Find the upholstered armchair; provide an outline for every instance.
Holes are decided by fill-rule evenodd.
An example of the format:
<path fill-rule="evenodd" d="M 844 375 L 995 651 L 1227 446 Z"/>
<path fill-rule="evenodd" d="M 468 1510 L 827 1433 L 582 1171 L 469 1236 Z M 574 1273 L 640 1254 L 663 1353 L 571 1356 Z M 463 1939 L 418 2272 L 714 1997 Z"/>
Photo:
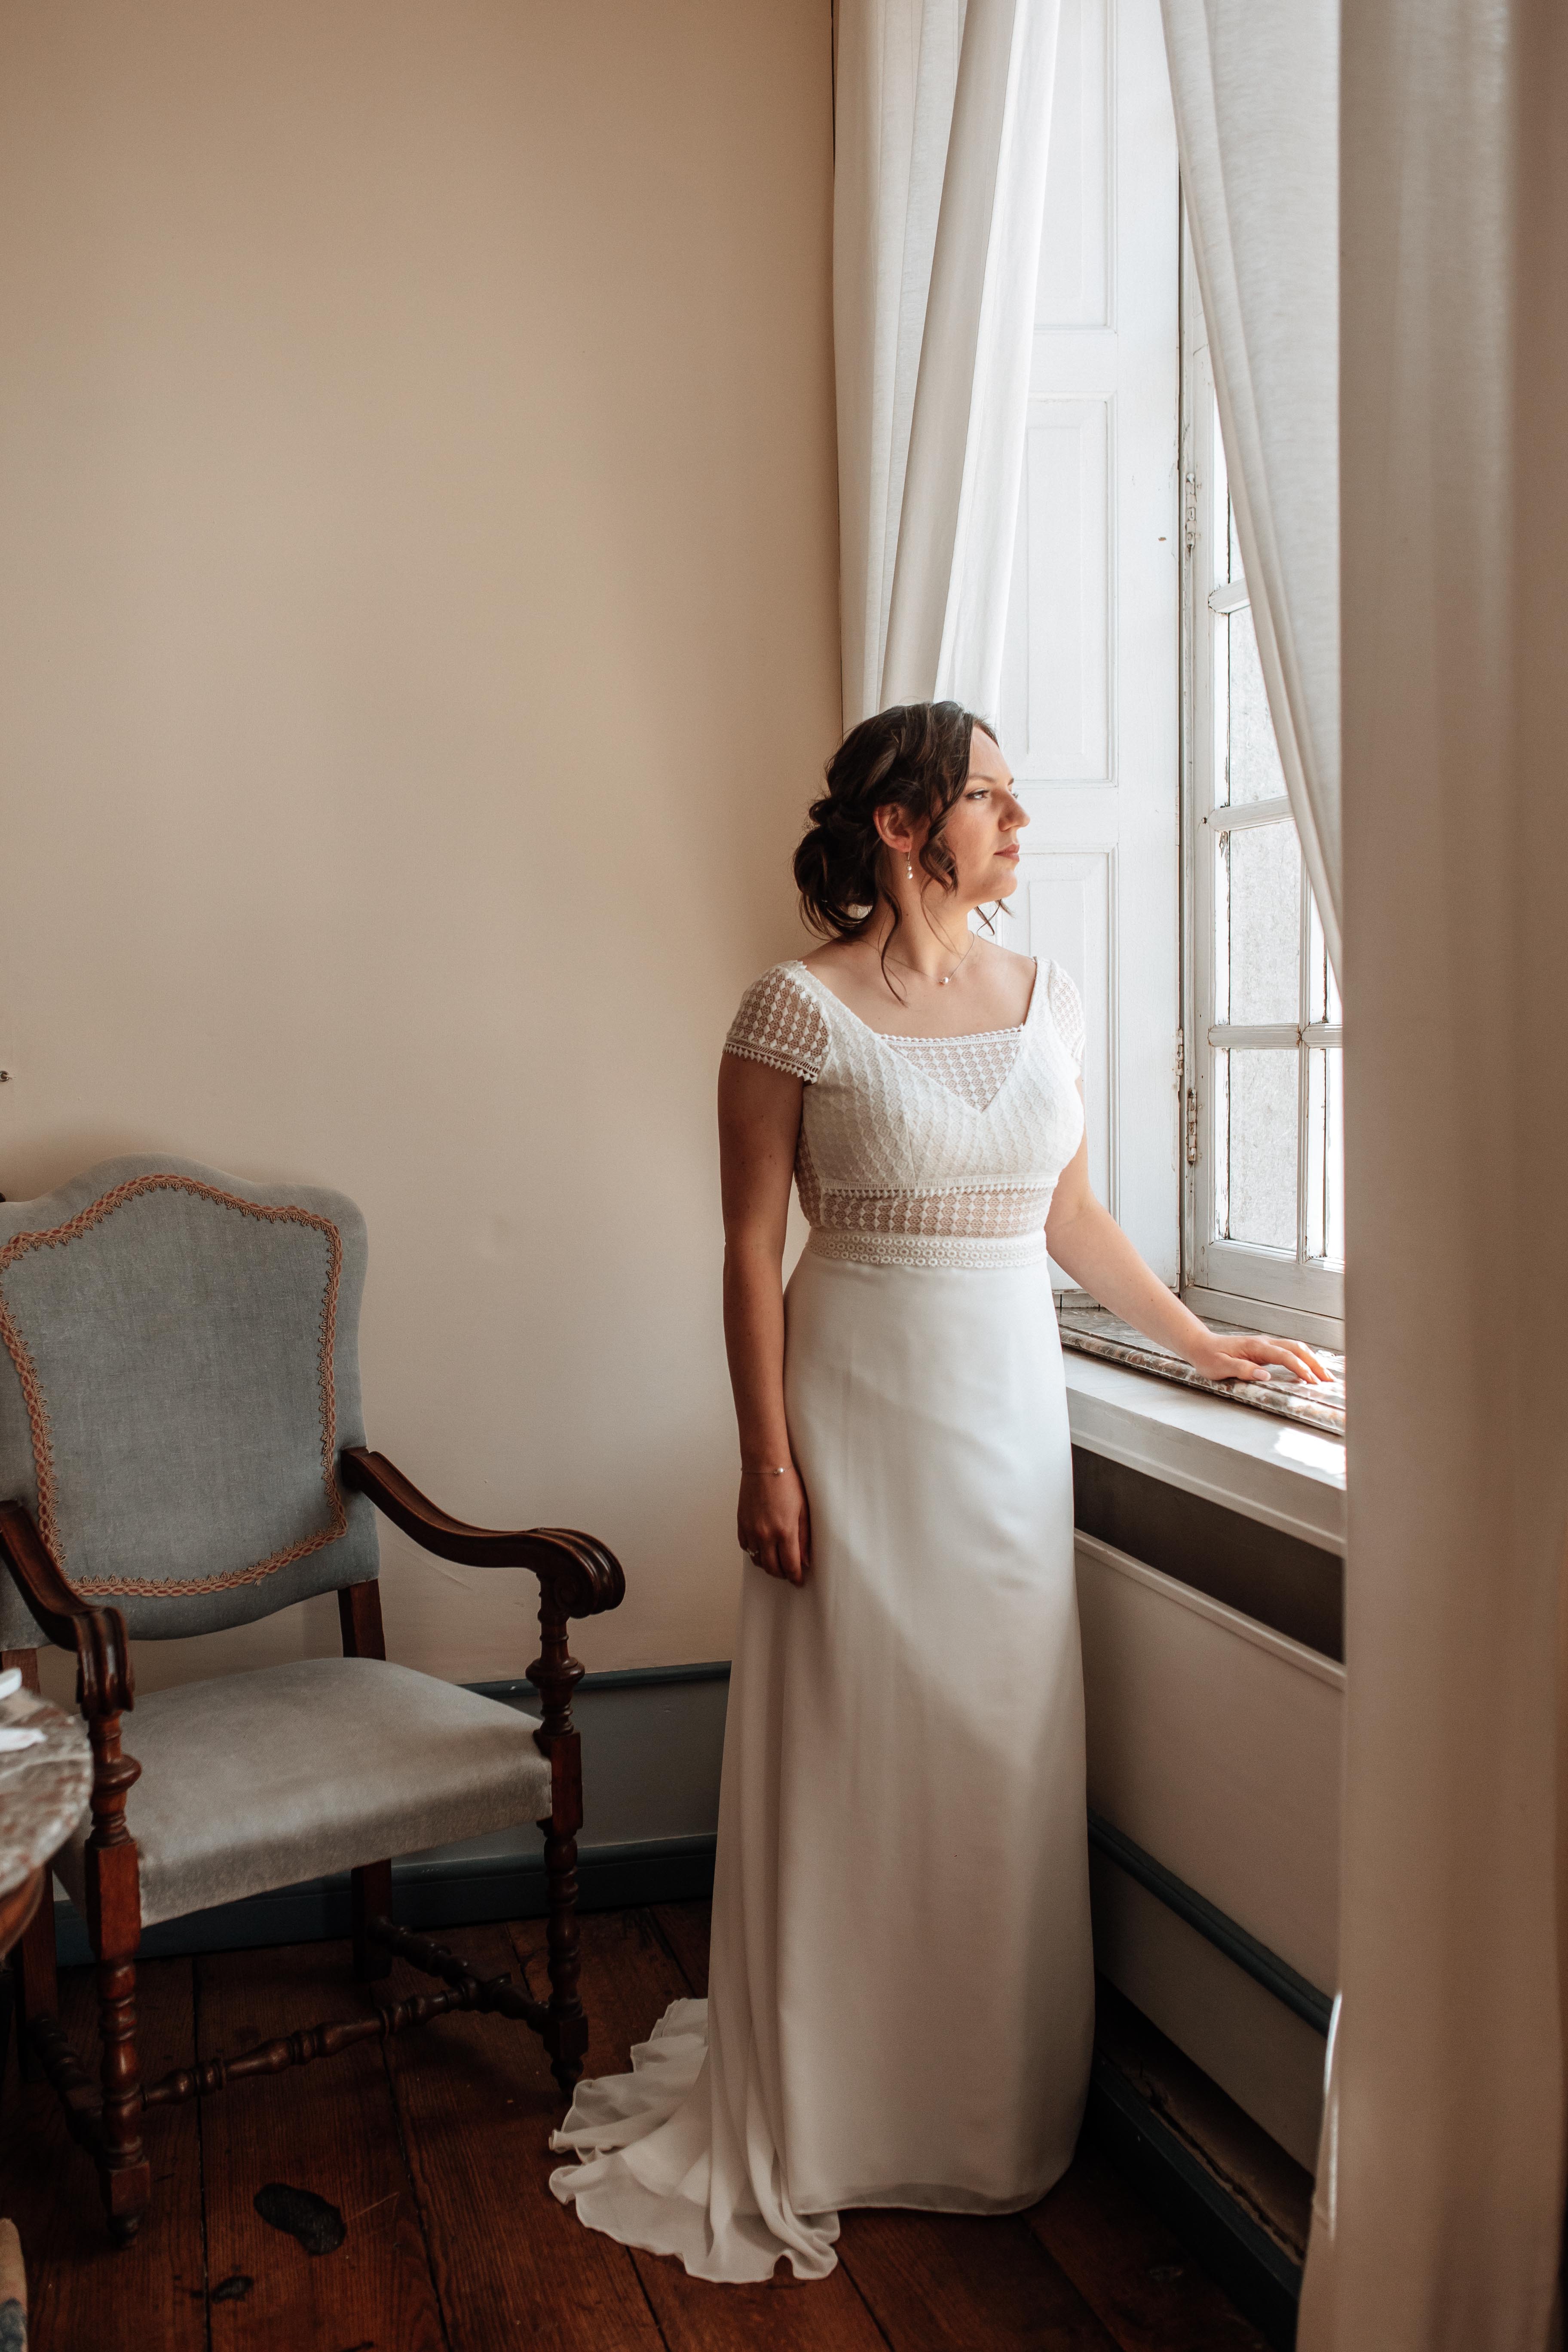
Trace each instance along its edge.
<path fill-rule="evenodd" d="M 58 2026 L 52 1906 L 47 1901 L 16 1952 L 21 2029 L 60 2096 L 73 2135 L 96 2162 L 112 2235 L 129 2242 L 149 2203 L 146 2112 L 458 2010 L 500 2011 L 541 2033 L 563 2096 L 580 2074 L 587 2029 L 578 1995 L 575 1843 L 583 1811 L 567 1621 L 617 1606 L 625 1588 L 617 1561 L 590 1537 L 554 1528 L 491 1532 L 445 1516 L 363 1440 L 356 1339 L 367 1240 L 353 1203 L 326 1190 L 250 1184 L 189 1162 L 134 1157 L 104 1162 L 38 1202 L 0 1204 L 0 1645 L 36 1688 L 40 1643 L 72 1652 L 95 1763 L 91 1809 L 54 1864 L 85 1915 L 97 1961 L 102 2051 L 96 2084 Z M 436 1979 L 438 1989 L 143 2084 L 136 2047 L 135 1964 L 142 1927 L 343 1868 L 351 1872 L 354 1974 L 374 1980 L 401 1954 Z M 385 1660 L 377 1580 L 377 1510 L 430 1553 L 475 1566 L 525 1569 L 540 1582 L 541 1656 L 528 1670 L 542 1701 L 540 1718 Z M 447 1950 L 391 1924 L 391 1856 L 529 1821 L 543 1829 L 548 1904 L 549 2002 L 502 1979 L 480 1981 Z M 328 1591 L 337 1593 L 343 1653 L 159 1691 L 135 1706 L 129 1636 L 149 1641 L 240 1625 Z"/>

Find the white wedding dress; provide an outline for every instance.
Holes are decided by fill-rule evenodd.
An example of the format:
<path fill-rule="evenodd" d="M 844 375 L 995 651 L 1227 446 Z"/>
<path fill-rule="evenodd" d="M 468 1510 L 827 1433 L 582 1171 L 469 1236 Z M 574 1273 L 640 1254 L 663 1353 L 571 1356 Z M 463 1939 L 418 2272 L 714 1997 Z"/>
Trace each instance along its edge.
<path fill-rule="evenodd" d="M 1080 1141 L 1081 1013 L 1069 980 L 1047 966 L 1021 1028 L 956 1040 L 897 1039 L 869 1029 L 800 962 L 768 972 L 745 997 L 726 1046 L 806 1079 L 796 1181 L 812 1236 L 787 1288 L 785 1381 L 789 1434 L 811 1508 L 813 1569 L 800 1590 L 747 1568 L 725 1738 L 708 2001 L 676 2001 L 633 2054 L 634 2074 L 584 2082 L 553 2145 L 584 2159 L 552 2175 L 553 2191 L 592 2226 L 716 2281 L 764 2280 L 783 2255 L 803 2277 L 831 2270 L 840 2209 L 875 2205 L 984 2213 L 1019 2210 L 1041 2197 L 1070 2162 L 1087 2088 L 1092 2027 L 1081 1681 L 1074 1581 L 1069 1437 L 1043 1226 L 1057 1178 Z"/>

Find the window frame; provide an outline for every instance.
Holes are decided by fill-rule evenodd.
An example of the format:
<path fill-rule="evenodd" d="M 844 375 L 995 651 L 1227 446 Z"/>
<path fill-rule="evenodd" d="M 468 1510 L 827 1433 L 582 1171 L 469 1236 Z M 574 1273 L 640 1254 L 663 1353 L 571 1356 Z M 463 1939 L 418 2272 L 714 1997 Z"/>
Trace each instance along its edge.
<path fill-rule="evenodd" d="M 1307 1256 L 1310 1049 L 1343 1046 L 1342 1024 L 1311 1020 L 1257 1026 L 1213 1023 L 1206 1016 L 1215 1003 L 1215 833 L 1256 826 L 1292 814 L 1284 798 L 1227 806 L 1224 828 L 1214 824 L 1215 623 L 1249 601 L 1246 594 L 1208 586 L 1220 568 L 1213 560 L 1216 520 L 1211 457 L 1216 427 L 1212 371 L 1191 242 L 1184 215 L 1181 289 L 1182 694 L 1182 1027 L 1181 1059 L 1182 1297 L 1198 1314 L 1233 1324 L 1268 1323 L 1283 1333 L 1336 1349 L 1343 1347 L 1343 1269 Z M 1215 1237 L 1216 1167 L 1213 1133 L 1217 1094 L 1216 1053 L 1245 1047 L 1295 1052 L 1298 1063 L 1298 1234 L 1295 1253 Z M 1303 877 L 1300 951 L 1300 1006 L 1310 1013 L 1309 969 L 1314 945 L 1310 887 Z"/>

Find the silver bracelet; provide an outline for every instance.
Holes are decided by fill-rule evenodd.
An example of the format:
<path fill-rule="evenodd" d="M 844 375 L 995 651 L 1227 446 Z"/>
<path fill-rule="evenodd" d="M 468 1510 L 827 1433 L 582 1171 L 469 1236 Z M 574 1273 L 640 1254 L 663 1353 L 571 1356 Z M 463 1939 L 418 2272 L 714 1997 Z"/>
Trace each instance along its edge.
<path fill-rule="evenodd" d="M 786 1475 L 790 1465 L 782 1465 L 776 1467 L 770 1465 L 742 1466 L 742 1475 L 776 1475 L 781 1476 Z"/>

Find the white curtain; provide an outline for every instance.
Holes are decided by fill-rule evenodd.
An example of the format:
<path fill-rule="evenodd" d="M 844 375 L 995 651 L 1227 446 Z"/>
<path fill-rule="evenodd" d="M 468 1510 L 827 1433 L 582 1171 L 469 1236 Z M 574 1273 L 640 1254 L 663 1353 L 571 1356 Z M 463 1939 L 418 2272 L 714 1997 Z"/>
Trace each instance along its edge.
<path fill-rule="evenodd" d="M 837 14 L 834 295 L 839 463 L 844 716 L 846 728 L 890 703 L 950 695 L 985 713 L 996 708 L 1022 467 L 1059 0 L 841 0 Z"/>
<path fill-rule="evenodd" d="M 1568 13 L 1558 0 L 1347 0 L 1343 29 L 1342 341 L 1344 818 L 1351 1359 L 1348 1737 L 1337 2097 L 1308 2263 L 1302 2352 L 1538 2352 L 1552 2342 L 1563 2195 L 1563 1958 L 1565 1545 L 1568 1531 Z"/>
<path fill-rule="evenodd" d="M 1184 184 L 1253 618 L 1288 790 L 1336 971 L 1340 969 L 1341 892 L 1338 428 L 1338 0 L 1162 0 Z"/>

